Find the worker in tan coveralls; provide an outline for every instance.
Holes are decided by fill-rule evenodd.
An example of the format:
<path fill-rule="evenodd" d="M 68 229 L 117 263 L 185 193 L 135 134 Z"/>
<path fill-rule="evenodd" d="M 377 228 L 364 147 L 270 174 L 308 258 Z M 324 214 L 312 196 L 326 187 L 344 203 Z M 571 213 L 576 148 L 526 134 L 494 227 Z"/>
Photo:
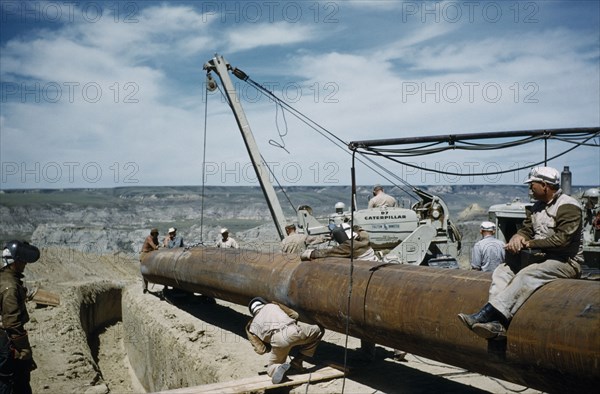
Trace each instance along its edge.
<path fill-rule="evenodd" d="M 537 289 L 554 280 L 564 278 L 577 278 L 582 274 L 580 265 L 583 261 L 582 236 L 582 210 L 578 201 L 569 195 L 563 194 L 560 188 L 560 174 L 556 169 L 549 167 L 537 167 L 532 169 L 526 181 L 536 202 L 532 207 L 527 208 L 526 217 L 522 226 L 506 245 L 507 254 L 505 262 L 499 265 L 492 274 L 492 282 L 489 292 L 489 301 L 479 312 L 472 314 L 459 313 L 458 317 L 466 326 L 478 335 L 487 339 L 504 339 L 510 321 L 518 310 Z M 522 266 L 521 256 L 530 256 L 526 266 Z M 512 256 L 519 257 L 517 266 L 508 258 Z"/>
<path fill-rule="evenodd" d="M 272 383 L 277 384 L 281 382 L 289 369 L 303 371 L 303 358 L 313 356 L 320 341 L 324 334 L 324 330 L 318 326 L 298 322 L 299 314 L 284 305 L 274 302 L 270 303 L 260 297 L 254 297 L 248 305 L 250 313 L 253 317 L 246 326 L 246 334 L 254 349 L 259 354 L 264 354 L 270 351 L 267 373 L 272 379 Z M 287 357 L 293 347 L 298 347 L 299 353 L 289 364 L 287 361 Z"/>
<path fill-rule="evenodd" d="M 397 207 L 397 202 L 395 198 L 385 193 L 383 187 L 379 185 L 375 185 L 373 189 L 373 197 L 369 200 L 368 204 L 368 208 L 387 207 Z"/>
<path fill-rule="evenodd" d="M 325 242 L 329 239 L 323 236 L 310 236 L 306 234 L 300 234 L 296 232 L 296 228 L 295 224 L 290 224 L 285 227 L 285 229 L 287 236 L 282 240 L 281 244 L 282 252 L 287 253 L 300 254 L 307 249 L 307 246 Z"/>

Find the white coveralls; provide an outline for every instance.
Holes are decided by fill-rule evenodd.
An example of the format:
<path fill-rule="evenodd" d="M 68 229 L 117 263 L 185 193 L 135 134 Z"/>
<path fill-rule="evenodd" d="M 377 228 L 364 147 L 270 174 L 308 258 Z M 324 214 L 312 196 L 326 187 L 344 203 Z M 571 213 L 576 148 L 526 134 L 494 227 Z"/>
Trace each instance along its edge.
<path fill-rule="evenodd" d="M 230 237 L 229 236 L 225 242 L 221 239 L 220 239 L 216 242 L 215 246 L 219 248 L 234 248 L 238 250 L 239 246 L 236 240 Z"/>

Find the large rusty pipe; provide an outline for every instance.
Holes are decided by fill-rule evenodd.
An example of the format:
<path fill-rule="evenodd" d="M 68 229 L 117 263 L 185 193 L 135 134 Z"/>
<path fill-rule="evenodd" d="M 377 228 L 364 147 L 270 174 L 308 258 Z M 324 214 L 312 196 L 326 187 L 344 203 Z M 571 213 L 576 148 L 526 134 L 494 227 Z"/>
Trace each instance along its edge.
<path fill-rule="evenodd" d="M 557 280 L 536 291 L 514 317 L 509 328 L 506 342 L 484 340 L 465 328 L 455 316 L 460 312 L 474 313 L 486 302 L 490 280 L 490 274 L 463 270 L 449 270 L 403 265 L 386 265 L 375 270 L 371 262 L 354 261 L 352 278 L 349 259 L 332 258 L 302 262 L 297 256 L 278 253 L 261 253 L 249 250 L 208 248 L 199 247 L 188 250 L 173 249 L 149 253 L 142 263 L 141 272 L 146 280 L 244 305 L 254 296 L 260 296 L 292 306 L 305 318 L 336 332 L 345 332 L 347 317 L 350 323 L 350 335 L 480 373 L 548 392 L 590 392 L 600 386 L 600 282 L 581 280 Z M 352 279 L 351 297 L 348 291 Z"/>

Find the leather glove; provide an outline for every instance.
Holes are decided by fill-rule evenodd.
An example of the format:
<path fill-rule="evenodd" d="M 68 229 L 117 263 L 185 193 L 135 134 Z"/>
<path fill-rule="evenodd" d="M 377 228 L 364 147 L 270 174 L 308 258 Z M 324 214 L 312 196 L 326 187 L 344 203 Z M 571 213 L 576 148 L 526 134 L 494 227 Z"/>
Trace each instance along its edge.
<path fill-rule="evenodd" d="M 24 360 L 32 360 L 32 350 L 29 342 L 27 333 L 20 336 L 11 338 L 12 345 L 15 351 L 15 359 Z"/>

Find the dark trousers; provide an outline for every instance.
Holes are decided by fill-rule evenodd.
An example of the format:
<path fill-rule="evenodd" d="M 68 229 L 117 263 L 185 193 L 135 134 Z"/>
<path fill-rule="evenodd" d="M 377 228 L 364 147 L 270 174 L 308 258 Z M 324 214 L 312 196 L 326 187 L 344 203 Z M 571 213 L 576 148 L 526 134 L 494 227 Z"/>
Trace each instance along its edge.
<path fill-rule="evenodd" d="M 32 364 L 32 360 L 15 360 L 15 371 L 13 377 L 13 383 L 12 394 L 32 394 L 32 390 L 30 384 Z"/>
<path fill-rule="evenodd" d="M 7 334 L 4 330 L 0 329 L 0 394 L 11 394 L 12 392 L 14 369 L 14 358 L 10 349 L 10 346 Z"/>
<path fill-rule="evenodd" d="M 32 390 L 30 384 L 30 378 L 32 366 L 32 360 L 15 360 L 11 349 L 7 334 L 4 330 L 0 330 L 0 394 L 31 394 Z"/>

